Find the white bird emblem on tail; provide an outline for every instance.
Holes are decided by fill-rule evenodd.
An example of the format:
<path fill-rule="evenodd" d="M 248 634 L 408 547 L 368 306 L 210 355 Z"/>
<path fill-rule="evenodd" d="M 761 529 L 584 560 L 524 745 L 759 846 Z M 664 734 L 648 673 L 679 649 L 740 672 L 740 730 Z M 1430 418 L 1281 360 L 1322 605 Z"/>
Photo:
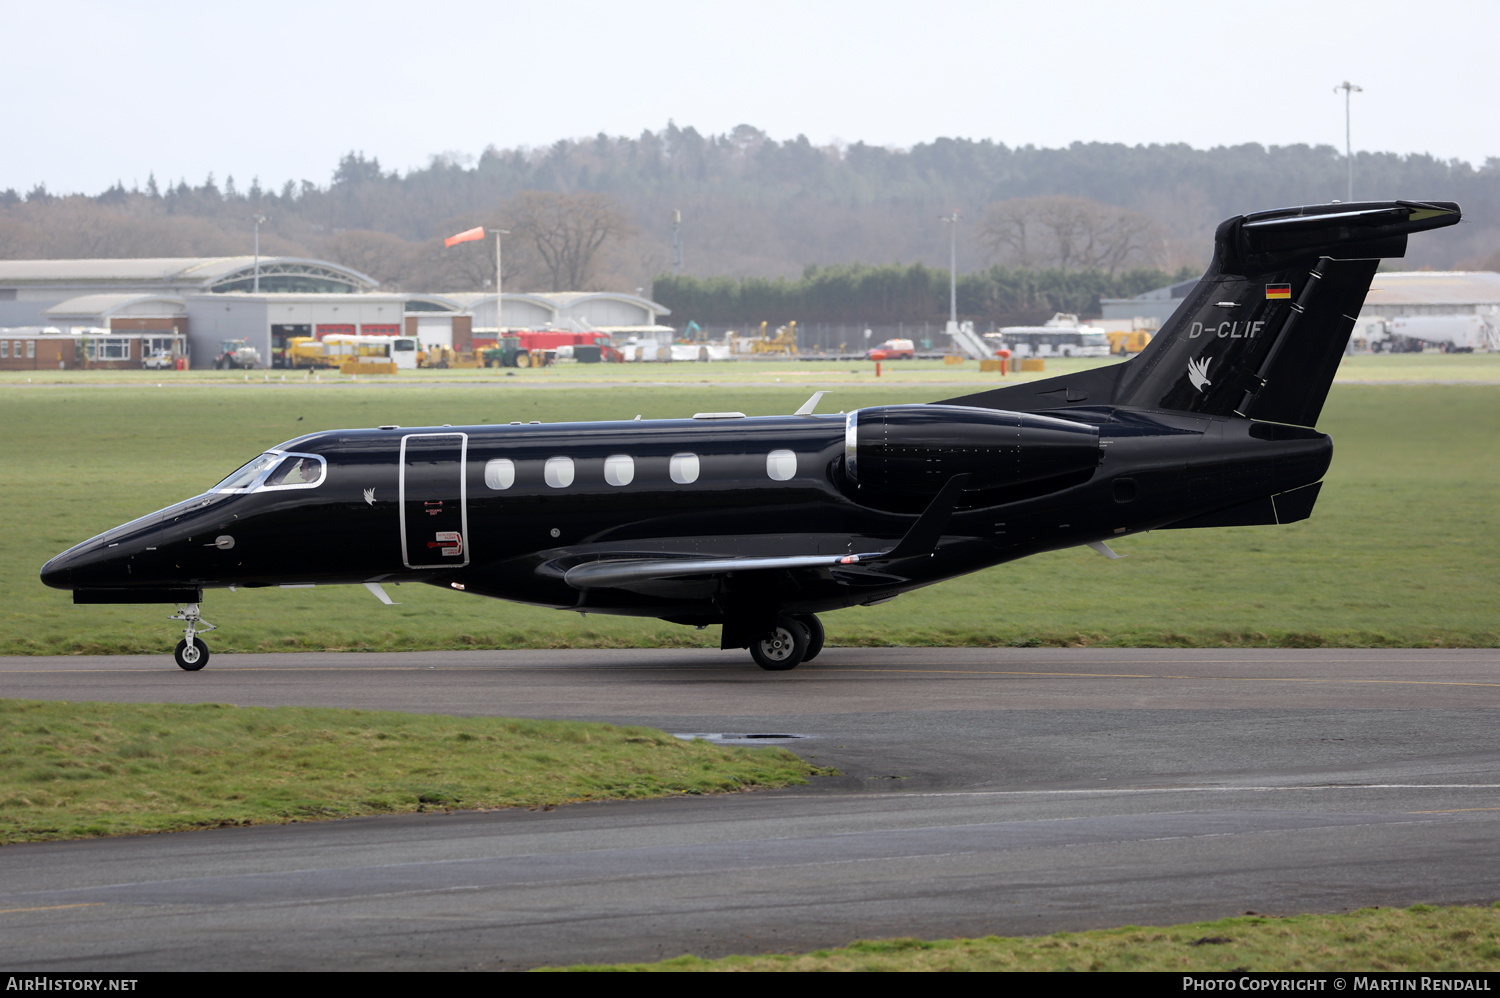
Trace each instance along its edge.
<path fill-rule="evenodd" d="M 1207 367 L 1211 361 L 1211 357 L 1205 357 L 1198 361 L 1188 360 L 1188 376 L 1194 388 L 1201 392 L 1212 383 L 1207 377 Z"/>
<path fill-rule="evenodd" d="M 374 505 L 374 496 L 375 488 L 371 487 L 363 490 L 363 498 L 366 503 L 372 506 Z"/>

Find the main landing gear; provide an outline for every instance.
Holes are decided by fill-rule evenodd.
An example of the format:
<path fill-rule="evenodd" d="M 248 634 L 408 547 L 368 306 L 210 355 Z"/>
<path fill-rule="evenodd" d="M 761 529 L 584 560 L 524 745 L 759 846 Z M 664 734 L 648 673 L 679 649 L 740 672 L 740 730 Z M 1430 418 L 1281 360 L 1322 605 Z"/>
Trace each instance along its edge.
<path fill-rule="evenodd" d="M 812 660 L 822 650 L 824 642 L 824 628 L 816 616 L 811 614 L 779 615 L 774 629 L 768 634 L 752 642 L 749 650 L 754 661 L 763 669 L 770 671 L 784 671 L 793 669 L 803 662 Z"/>
<path fill-rule="evenodd" d="M 206 642 L 197 637 L 197 633 L 210 631 L 218 628 L 201 618 L 199 604 L 191 603 L 184 606 L 168 619 L 185 621 L 186 625 L 184 629 L 184 639 L 178 643 L 174 651 L 174 659 L 179 667 L 188 671 L 198 671 L 205 667 L 211 657 Z"/>

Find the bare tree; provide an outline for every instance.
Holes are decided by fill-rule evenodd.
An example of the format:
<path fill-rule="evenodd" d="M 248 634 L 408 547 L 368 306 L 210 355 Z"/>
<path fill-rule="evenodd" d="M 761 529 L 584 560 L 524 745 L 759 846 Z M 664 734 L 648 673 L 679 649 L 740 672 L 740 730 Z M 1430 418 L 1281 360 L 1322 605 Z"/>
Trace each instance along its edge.
<path fill-rule="evenodd" d="M 1040 223 L 1037 217 L 1037 198 L 1022 198 L 993 203 L 987 207 L 980 228 L 980 238 L 995 253 L 1019 268 L 1031 268 L 1035 262 L 1034 257 L 1041 248 L 1037 239 Z"/>
<path fill-rule="evenodd" d="M 1086 198 L 1053 195 L 1003 201 L 988 206 L 981 227 L 981 237 L 993 251 L 1017 267 L 1053 266 L 1062 270 L 1097 269 L 1113 274 L 1129 263 L 1147 258 L 1160 239 L 1159 228 L 1151 217 L 1128 209 L 1103 204 Z"/>
<path fill-rule="evenodd" d="M 321 244 L 320 252 L 328 258 L 371 276 L 388 290 L 409 287 L 407 282 L 415 268 L 414 259 L 420 251 L 420 247 L 388 233 L 365 230 L 346 230 L 334 234 Z"/>
<path fill-rule="evenodd" d="M 627 218 L 606 195 L 590 192 L 570 194 L 527 190 L 507 203 L 504 215 L 513 234 L 531 244 L 549 276 L 552 290 L 589 290 L 599 249 L 611 238 L 627 234 L 631 228 Z"/>

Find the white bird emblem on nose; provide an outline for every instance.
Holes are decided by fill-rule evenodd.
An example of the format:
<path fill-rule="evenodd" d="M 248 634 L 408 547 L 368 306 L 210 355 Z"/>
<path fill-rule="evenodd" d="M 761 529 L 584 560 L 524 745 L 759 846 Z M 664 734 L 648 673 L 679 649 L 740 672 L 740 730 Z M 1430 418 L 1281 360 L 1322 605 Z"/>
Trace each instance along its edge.
<path fill-rule="evenodd" d="M 372 506 L 374 505 L 374 498 L 375 488 L 371 487 L 363 490 L 363 498 L 366 503 Z"/>
<path fill-rule="evenodd" d="M 1212 357 L 1205 357 L 1198 361 L 1188 360 L 1188 376 L 1194 388 L 1201 392 L 1212 383 L 1207 377 L 1206 372 Z"/>

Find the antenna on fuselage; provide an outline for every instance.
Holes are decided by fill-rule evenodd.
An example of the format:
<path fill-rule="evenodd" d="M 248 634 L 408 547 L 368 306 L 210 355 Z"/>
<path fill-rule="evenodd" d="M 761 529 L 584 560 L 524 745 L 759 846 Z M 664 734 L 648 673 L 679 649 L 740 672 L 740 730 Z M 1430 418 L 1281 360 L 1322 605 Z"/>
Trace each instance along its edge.
<path fill-rule="evenodd" d="M 816 408 L 823 396 L 829 393 L 829 391 L 817 391 L 793 414 L 799 416 L 808 416 L 813 415 Z"/>

